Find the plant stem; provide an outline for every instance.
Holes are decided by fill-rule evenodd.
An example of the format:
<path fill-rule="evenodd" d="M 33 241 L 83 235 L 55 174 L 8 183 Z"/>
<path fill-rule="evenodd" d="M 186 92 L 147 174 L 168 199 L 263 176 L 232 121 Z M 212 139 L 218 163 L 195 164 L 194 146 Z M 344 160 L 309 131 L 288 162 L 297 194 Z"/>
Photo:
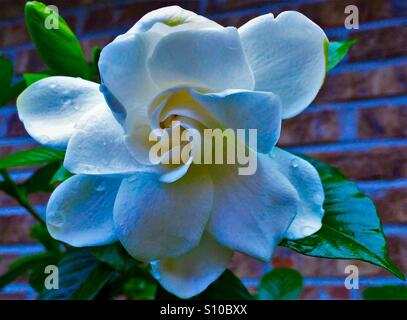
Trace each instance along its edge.
<path fill-rule="evenodd" d="M 26 209 L 35 219 L 43 225 L 45 226 L 45 223 L 39 214 L 31 205 L 24 190 L 14 182 L 14 181 L 10 176 L 6 169 L 2 169 L 1 168 L 0 173 L 8 187 L 10 188 L 8 194 L 16 199 L 20 205 Z"/>

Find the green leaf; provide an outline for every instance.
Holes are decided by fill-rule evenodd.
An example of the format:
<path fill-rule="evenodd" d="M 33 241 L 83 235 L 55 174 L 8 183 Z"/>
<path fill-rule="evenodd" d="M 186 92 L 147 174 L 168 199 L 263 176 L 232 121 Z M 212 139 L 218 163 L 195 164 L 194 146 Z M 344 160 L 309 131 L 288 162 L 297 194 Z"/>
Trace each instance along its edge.
<path fill-rule="evenodd" d="M 123 291 L 129 299 L 152 299 L 156 296 L 157 285 L 156 283 L 142 277 L 132 277 L 127 280 L 123 286 Z"/>
<path fill-rule="evenodd" d="M 369 300 L 407 300 L 407 287 L 405 286 L 394 286 L 388 285 L 390 286 L 375 287 L 371 287 L 364 290 L 363 295 L 364 299 Z"/>
<path fill-rule="evenodd" d="M 12 167 L 27 166 L 39 165 L 47 163 L 54 161 L 59 161 L 64 159 L 65 152 L 60 150 L 56 150 L 42 147 L 28 150 L 17 152 L 7 156 L 0 159 L 0 169 L 4 169 Z"/>
<path fill-rule="evenodd" d="M 225 270 L 225 272 L 213 283 L 202 293 L 198 297 L 199 299 L 208 300 L 245 300 L 252 300 L 253 298 L 239 278 L 234 275 L 230 270 Z"/>
<path fill-rule="evenodd" d="M 3 101 L 0 101 L 0 106 L 4 105 L 11 101 L 15 100 L 27 86 L 25 80 L 22 80 L 10 86 L 7 90 L 4 98 Z"/>
<path fill-rule="evenodd" d="M 73 174 L 64 168 L 62 164 L 51 179 L 50 184 L 52 185 L 56 185 L 54 184 L 59 183 L 63 182 L 69 178 L 73 176 Z"/>
<path fill-rule="evenodd" d="M 60 165 L 59 161 L 54 161 L 39 169 L 26 181 L 23 185 L 27 194 L 38 192 L 50 192 L 54 189 L 51 184 L 51 182 L 56 173 L 60 169 Z"/>
<path fill-rule="evenodd" d="M 87 79 L 90 77 L 90 69 L 85 59 L 79 42 L 74 34 L 65 21 L 58 13 L 53 11 L 44 4 L 36 1 L 28 1 L 25 6 L 25 21 L 32 39 L 39 53 L 49 68 L 61 75 L 65 75 L 75 77 L 81 77 Z"/>
<path fill-rule="evenodd" d="M 60 242 L 51 237 L 47 229 L 44 225 L 39 224 L 35 224 L 31 231 L 31 237 L 36 240 L 40 242 L 43 245 L 46 250 L 58 256 L 61 254 L 60 247 Z"/>
<path fill-rule="evenodd" d="M 13 71 L 14 71 L 12 62 L 4 57 L 0 55 L 0 105 L 1 105 L 5 104 L 7 99 L 9 87 L 10 87 L 13 75 Z"/>
<path fill-rule="evenodd" d="M 90 252 L 90 250 L 84 248 L 82 249 L 72 249 L 67 251 L 58 265 L 59 273 L 59 289 L 53 290 L 45 290 L 39 295 L 39 299 L 44 300 L 89 300 L 94 298 L 97 294 L 109 280 L 112 275 L 112 270 L 106 265 L 98 261 Z"/>
<path fill-rule="evenodd" d="M 356 41 L 358 40 L 350 40 L 346 41 L 334 42 L 329 42 L 328 51 L 328 68 L 327 66 L 328 71 L 329 71 L 334 68 L 337 64 L 339 64 L 346 55 L 351 47 L 358 42 Z"/>
<path fill-rule="evenodd" d="M 91 253 L 100 261 L 105 263 L 114 269 L 121 272 L 126 272 L 135 267 L 139 262 L 127 254 L 127 253 L 123 248 L 119 242 L 110 245 L 104 246 L 99 246 L 91 248 Z"/>
<path fill-rule="evenodd" d="M 92 64 L 91 62 L 92 73 L 95 77 L 98 83 L 99 81 L 100 83 L 100 75 L 98 65 L 98 63 L 102 49 L 98 47 L 94 47 L 92 53 Z"/>
<path fill-rule="evenodd" d="M 299 298 L 301 294 L 303 286 L 303 279 L 301 275 L 298 271 L 292 269 L 284 268 L 277 268 L 265 274 L 261 280 L 258 290 L 258 298 L 261 300 L 295 300 Z"/>
<path fill-rule="evenodd" d="M 26 83 L 27 87 L 40 80 L 51 76 L 51 75 L 43 73 L 39 73 L 35 74 L 31 73 L 26 73 L 22 75 Z"/>
<path fill-rule="evenodd" d="M 11 264 L 8 271 L 4 275 L 0 276 L 0 290 L 2 288 L 16 279 L 20 276 L 25 275 L 30 271 L 35 268 L 39 265 L 43 265 L 45 263 L 50 263 L 54 258 L 52 254 L 45 252 L 23 257 L 18 259 Z"/>
<path fill-rule="evenodd" d="M 388 255 L 384 236 L 380 219 L 377 214 L 376 209 L 372 201 L 358 189 L 357 185 L 343 176 L 339 170 L 310 157 L 301 156 L 316 168 L 321 178 L 325 194 L 324 208 L 325 212 L 322 222 L 322 228 L 312 236 L 297 240 L 283 240 L 282 245 L 305 255 L 327 258 L 344 259 L 354 259 L 368 262 L 386 269 L 401 279 L 405 279 L 403 273 L 393 264 Z"/>

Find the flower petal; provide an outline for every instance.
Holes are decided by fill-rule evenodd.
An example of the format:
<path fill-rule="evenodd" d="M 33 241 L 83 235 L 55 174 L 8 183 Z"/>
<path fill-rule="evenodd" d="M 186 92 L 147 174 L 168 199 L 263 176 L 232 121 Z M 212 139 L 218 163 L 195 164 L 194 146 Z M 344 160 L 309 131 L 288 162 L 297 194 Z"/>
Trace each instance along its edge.
<path fill-rule="evenodd" d="M 149 30 L 158 24 L 162 24 L 164 26 L 168 28 L 167 33 L 171 31 L 179 31 L 181 27 L 193 28 L 197 29 L 198 28 L 210 27 L 212 28 L 216 27 L 221 28 L 221 26 L 215 22 L 204 17 L 200 16 L 193 12 L 174 5 L 175 6 L 170 6 L 161 8 L 150 12 L 143 16 L 127 33 L 132 33 L 145 32 Z"/>
<path fill-rule="evenodd" d="M 147 60 L 159 38 L 157 34 L 151 31 L 146 33 L 132 34 L 127 33 L 118 37 L 104 48 L 101 53 L 99 63 L 99 68 L 102 81 L 105 87 L 105 91 L 122 105 L 128 112 L 136 110 L 140 115 L 147 118 L 147 105 L 154 97 L 158 93 L 158 89 L 151 79 L 147 66 Z"/>
<path fill-rule="evenodd" d="M 230 88 L 251 90 L 254 85 L 253 75 L 248 65 L 240 40 L 238 32 L 235 28 L 214 29 L 184 30 L 169 34 L 161 39 L 158 43 L 148 63 L 152 78 L 157 85 L 163 90 L 173 87 L 186 85 L 218 91 Z"/>
<path fill-rule="evenodd" d="M 287 118 L 295 116 L 307 107 L 314 99 L 322 85 L 326 74 L 326 51 L 328 40 L 322 29 L 299 12 L 288 11 L 282 13 L 275 19 L 272 14 L 263 15 L 253 19 L 239 28 L 242 43 L 255 77 L 255 90 L 270 91 L 281 97 L 283 109 L 283 117 Z"/>
<path fill-rule="evenodd" d="M 136 258 L 145 261 L 149 261 L 169 257 L 173 257 L 184 253 L 198 244 L 208 219 L 212 205 L 213 187 L 209 176 L 195 168 L 195 172 L 190 168 L 189 172 L 181 179 L 173 183 L 163 183 L 159 181 L 159 175 L 144 173 L 140 173 L 123 180 L 116 201 L 114 211 L 114 220 L 116 231 L 120 240 L 128 252 Z"/>
<path fill-rule="evenodd" d="M 89 112 L 77 123 L 76 130 L 69 142 L 65 158 L 64 165 L 69 171 L 78 174 L 103 174 L 107 175 L 120 174 L 129 174 L 140 171 L 147 170 L 144 165 L 139 164 L 132 156 L 127 149 L 125 142 L 125 136 L 123 128 L 115 119 L 112 113 L 105 104 L 101 104 Z"/>
<path fill-rule="evenodd" d="M 222 28 L 220 25 L 208 19 L 189 11 L 176 6 L 169 6 L 150 12 L 144 16 L 126 33 L 117 37 L 114 41 L 105 47 L 102 51 L 99 62 L 99 67 L 102 80 L 106 88 L 105 92 L 112 97 L 129 112 L 130 110 L 139 109 L 140 116 L 144 116 L 143 114 L 147 106 L 159 91 L 150 77 L 150 73 L 147 67 L 147 60 L 151 55 L 155 48 L 157 43 L 166 35 L 183 30 L 207 28 Z"/>
<path fill-rule="evenodd" d="M 232 257 L 233 252 L 217 243 L 213 238 L 206 234 L 204 234 L 199 245 L 181 256 L 169 259 L 166 259 L 152 263 L 153 272 L 156 276 L 162 287 L 181 298 L 189 298 L 202 292 L 223 273 Z"/>
<path fill-rule="evenodd" d="M 75 125 L 82 116 L 96 106 L 104 102 L 103 96 L 98 89 L 98 84 L 77 78 L 65 77 L 59 76 L 46 78 L 39 81 L 30 86 L 20 94 L 17 100 L 17 108 L 19 116 L 29 134 L 40 143 L 53 148 L 62 149 L 66 148 L 69 139 L 75 130 Z"/>
<path fill-rule="evenodd" d="M 51 235 L 56 239 L 77 247 L 88 246 L 102 245 L 117 241 L 114 231 L 113 216 L 113 210 L 114 202 L 122 179 L 114 179 L 97 176 L 76 175 L 70 178 L 57 187 L 50 197 L 46 212 L 46 220 L 48 229 Z"/>
<path fill-rule="evenodd" d="M 324 199 L 324 190 L 318 173 L 312 165 L 303 159 L 276 147 L 271 154 L 279 170 L 286 176 L 297 191 L 300 198 L 297 214 L 287 231 L 285 238 L 296 240 L 311 235 L 319 230 L 322 225 L 322 220 L 324 213 L 323 205 Z"/>
<path fill-rule="evenodd" d="M 191 95 L 211 113 L 225 128 L 238 129 L 257 129 L 257 151 L 264 153 L 268 153 L 276 143 L 280 135 L 281 121 L 281 106 L 280 99 L 274 93 L 236 90 L 227 90 L 220 93 L 213 93 L 203 94 L 191 89 Z"/>
<path fill-rule="evenodd" d="M 212 175 L 214 186 L 214 193 L 213 210 L 207 230 L 223 245 L 262 260 L 269 261 L 275 246 L 281 241 L 287 229 L 297 212 L 299 198 L 297 193 L 288 179 L 279 171 L 275 162 L 266 155 L 258 153 L 257 170 L 253 175 L 239 175 L 236 166 L 227 165 L 215 166 Z"/>

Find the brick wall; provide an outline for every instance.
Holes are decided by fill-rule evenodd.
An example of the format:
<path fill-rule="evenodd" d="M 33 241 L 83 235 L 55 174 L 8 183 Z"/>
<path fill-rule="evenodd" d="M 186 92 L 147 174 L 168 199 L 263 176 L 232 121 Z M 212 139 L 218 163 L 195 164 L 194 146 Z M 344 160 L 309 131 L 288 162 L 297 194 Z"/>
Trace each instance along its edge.
<path fill-rule="evenodd" d="M 358 181 L 362 190 L 372 196 L 379 210 L 389 242 L 390 255 L 402 270 L 407 274 L 407 37 L 407 0 L 295 0 L 289 1 L 229 0 L 174 1 L 100 0 L 55 0 L 48 3 L 56 5 L 79 37 L 89 59 L 92 46 L 98 45 L 102 47 L 116 35 L 123 32 L 150 10 L 175 3 L 210 17 L 226 25 L 238 26 L 257 15 L 269 12 L 278 13 L 285 10 L 299 10 L 324 28 L 331 39 L 358 39 L 359 43 L 353 49 L 346 60 L 330 73 L 324 86 L 314 104 L 298 117 L 285 121 L 280 144 L 293 150 L 307 153 L 338 167 L 350 178 Z M 272 266 L 285 266 L 298 268 L 305 277 L 305 289 L 303 297 L 310 299 L 357 299 L 361 297 L 360 291 L 348 291 L 343 287 L 344 271 L 347 261 L 310 258 L 279 247 L 272 262 Z M 2 6 L 0 13 L 0 47 L 3 53 L 14 61 L 18 73 L 35 71 L 44 67 L 29 40 L 22 16 L 24 1 L 16 0 L 1 0 Z M 0 192 L 0 274 L 4 271 L 9 263 L 19 256 L 41 250 L 39 246 L 31 241 L 28 235 L 33 220 L 12 200 Z M 15 106 L 11 105 L 0 109 L 0 157 L 18 150 L 32 147 L 34 143 L 26 134 L 16 115 Z M 388 284 L 399 284 L 399 281 L 383 270 L 362 262 L 353 262 L 360 267 L 361 287 Z M 232 267 L 248 285 L 255 285 L 261 273 L 270 267 L 237 255 Z M 33 298 L 33 293 L 24 281 L 20 279 L 0 293 L 0 298 Z M 349 4 L 358 5 L 360 17 L 360 30 L 348 30 L 344 28 L 344 7 Z M 38 194 L 32 200 L 39 210 L 44 211 L 47 194 Z M 13 177 L 23 180 L 31 174 L 27 169 L 13 172 Z"/>

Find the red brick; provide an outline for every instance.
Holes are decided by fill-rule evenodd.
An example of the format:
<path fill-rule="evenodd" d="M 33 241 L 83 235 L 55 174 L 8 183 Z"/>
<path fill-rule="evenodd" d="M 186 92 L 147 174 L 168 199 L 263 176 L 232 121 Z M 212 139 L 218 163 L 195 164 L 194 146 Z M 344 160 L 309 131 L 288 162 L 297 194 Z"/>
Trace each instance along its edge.
<path fill-rule="evenodd" d="M 81 44 L 84 54 L 88 61 L 91 61 L 93 49 L 96 47 L 98 47 L 102 49 L 114 39 L 114 37 L 107 36 L 105 37 L 94 39 L 90 39 L 81 41 Z"/>
<path fill-rule="evenodd" d="M 29 243 L 33 242 L 30 236 L 30 232 L 32 227 L 35 223 L 35 221 L 32 217 L 28 215 L 20 215 L 0 216 L 0 244 L 6 244 Z"/>
<path fill-rule="evenodd" d="M 397 237 L 393 236 L 391 237 L 387 237 L 388 245 L 389 255 L 395 263 L 398 268 L 405 274 L 407 274 L 407 237 Z"/>
<path fill-rule="evenodd" d="M 379 214 L 383 222 L 387 224 L 407 224 L 407 189 L 393 189 L 389 190 L 382 190 L 366 193 L 371 197 L 375 204 Z"/>
<path fill-rule="evenodd" d="M 337 141 L 338 140 L 339 130 L 337 119 L 335 111 L 321 111 L 319 112 L 315 112 L 303 113 L 294 118 L 283 121 L 282 126 L 281 136 L 279 141 L 279 145 L 283 146 L 305 144 L 325 143 Z"/>
<path fill-rule="evenodd" d="M 285 248 L 278 248 L 275 253 L 272 262 L 272 267 L 283 267 L 296 269 L 305 277 L 342 277 L 345 279 L 346 275 L 344 272 L 346 266 L 351 265 L 356 265 L 359 269 L 361 276 L 369 276 L 390 275 L 387 271 L 373 265 L 361 261 L 338 259 L 329 259 L 306 256 Z"/>
<path fill-rule="evenodd" d="M 404 178 L 407 177 L 407 147 L 378 147 L 367 150 L 321 153 L 312 154 L 312 156 L 330 164 L 335 167 L 339 168 L 349 179 L 362 181 L 365 180 L 384 180 Z"/>
<path fill-rule="evenodd" d="M 25 129 L 23 124 L 20 120 L 16 111 L 7 118 L 7 132 L 6 136 L 9 137 L 26 137 L 29 135 L 28 134 Z"/>
<path fill-rule="evenodd" d="M 34 142 L 30 143 L 18 145 L 14 145 L 10 144 L 11 145 L 6 145 L 0 146 L 0 158 L 12 153 L 23 150 L 30 149 L 34 147 L 39 146 Z"/>
<path fill-rule="evenodd" d="M 27 300 L 28 298 L 27 294 L 23 293 L 1 293 L 0 291 L 0 300 Z"/>
<path fill-rule="evenodd" d="M 163 7 L 171 5 L 179 5 L 187 9 L 196 11 L 199 6 L 199 1 L 184 1 L 164 0 L 162 1 L 142 1 L 135 3 L 125 5 L 117 6 L 113 9 L 109 7 L 105 8 L 99 8 L 92 11 L 88 12 L 85 22 L 85 32 L 92 32 L 115 28 L 128 28 L 134 25 L 142 16 L 151 11 Z"/>
<path fill-rule="evenodd" d="M 256 278 L 260 277 L 263 273 L 264 268 L 266 263 L 264 263 L 252 258 L 239 253 L 236 253 L 234 256 L 232 261 L 229 267 L 238 277 L 243 278 Z"/>
<path fill-rule="evenodd" d="M 24 73 L 34 73 L 46 69 L 46 65 L 45 65 L 37 51 L 34 49 L 32 49 L 28 50 L 18 51 L 16 61 L 15 68 L 15 72 L 17 75 L 21 75 Z"/>
<path fill-rule="evenodd" d="M 407 26 L 396 26 L 352 32 L 349 36 L 350 39 L 357 39 L 358 43 L 349 51 L 349 61 L 355 61 L 373 59 L 381 59 L 407 55 L 407 47 L 405 44 L 405 40 L 407 37 Z"/>
<path fill-rule="evenodd" d="M 22 18 L 24 15 L 24 5 L 27 0 L 2 0 L 2 6 L 7 10 L 0 10 L 0 20 L 5 19 L 11 19 Z M 108 3 L 112 0 L 52 0 L 54 1 L 44 2 L 48 5 L 54 5 L 58 7 L 63 16 L 63 10 L 66 8 L 70 8 L 89 5 L 97 3 L 99 4 L 104 3 Z"/>
<path fill-rule="evenodd" d="M 6 254 L 4 255 L 0 255 L 0 275 L 4 274 L 8 269 L 12 262 L 13 263 L 19 257 L 18 255 L 10 254 Z"/>
<path fill-rule="evenodd" d="M 0 47 L 4 48 L 7 47 L 28 43 L 30 42 L 30 37 L 26 28 L 25 24 L 22 22 L 14 25 L 6 25 L 2 27 L 2 31 L 0 35 Z"/>
<path fill-rule="evenodd" d="M 298 11 L 302 13 L 318 24 L 322 27 L 337 27 L 344 26 L 344 21 L 347 16 L 344 12 L 346 5 L 356 5 L 359 9 L 359 23 L 363 23 L 398 17 L 403 17 L 407 15 L 407 6 L 394 4 L 392 1 L 386 0 L 330 0 L 314 3 L 298 4 L 279 2 L 275 9 L 269 9 L 276 16 L 283 11 L 292 10 Z M 262 0 L 237 0 L 220 1 L 213 0 L 209 2 L 208 12 L 212 14 L 223 13 L 229 11 L 242 9 L 268 7 L 272 4 L 270 1 Z M 255 16 L 254 14 L 246 14 L 241 15 L 231 15 L 221 20 L 224 22 L 228 20 L 229 24 L 239 26 Z M 264 9 L 264 13 L 268 12 Z"/>
<path fill-rule="evenodd" d="M 49 194 L 45 193 L 36 193 L 29 196 L 31 205 L 45 205 L 47 202 L 49 198 Z M 0 207 L 20 207 L 20 206 L 16 200 L 4 193 L 5 192 L 0 191 Z"/>
<path fill-rule="evenodd" d="M 327 80 L 317 98 L 317 102 L 322 103 L 337 101 L 343 101 L 363 99 L 384 97 L 385 96 L 393 96 L 407 94 L 407 64 L 403 64 L 398 66 L 386 66 L 366 71 L 356 72 L 347 72 L 331 75 L 327 77 Z"/>
<path fill-rule="evenodd" d="M 318 289 L 317 287 L 307 286 L 305 287 L 304 287 L 300 297 L 300 300 L 318 300 L 319 298 L 319 294 Z"/>
<path fill-rule="evenodd" d="M 407 105 L 397 106 L 398 107 L 386 106 L 381 106 L 365 109 L 358 110 L 358 135 L 360 139 L 381 138 L 400 138 L 407 137 Z"/>

